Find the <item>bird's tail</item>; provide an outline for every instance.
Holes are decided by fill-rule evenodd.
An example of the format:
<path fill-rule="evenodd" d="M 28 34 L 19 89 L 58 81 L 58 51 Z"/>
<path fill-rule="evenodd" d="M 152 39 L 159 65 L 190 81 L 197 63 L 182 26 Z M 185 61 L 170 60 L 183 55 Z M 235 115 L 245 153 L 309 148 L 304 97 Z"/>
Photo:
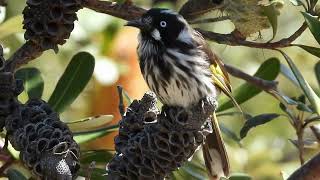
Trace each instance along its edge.
<path fill-rule="evenodd" d="M 213 132 L 206 136 L 205 144 L 203 146 L 203 155 L 210 180 L 219 180 L 221 176 L 222 177 L 227 177 L 229 173 L 229 162 L 227 154 L 222 137 L 221 133 L 215 113 L 212 118 L 212 124 Z"/>

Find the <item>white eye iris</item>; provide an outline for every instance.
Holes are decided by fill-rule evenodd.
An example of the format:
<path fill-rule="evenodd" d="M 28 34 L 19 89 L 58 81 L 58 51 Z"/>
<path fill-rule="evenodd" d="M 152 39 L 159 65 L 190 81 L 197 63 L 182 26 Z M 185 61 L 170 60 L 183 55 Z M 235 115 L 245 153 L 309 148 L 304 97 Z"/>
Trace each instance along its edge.
<path fill-rule="evenodd" d="M 167 25 L 166 21 L 161 21 L 160 24 L 160 26 L 164 28 L 164 27 L 168 26 Z"/>

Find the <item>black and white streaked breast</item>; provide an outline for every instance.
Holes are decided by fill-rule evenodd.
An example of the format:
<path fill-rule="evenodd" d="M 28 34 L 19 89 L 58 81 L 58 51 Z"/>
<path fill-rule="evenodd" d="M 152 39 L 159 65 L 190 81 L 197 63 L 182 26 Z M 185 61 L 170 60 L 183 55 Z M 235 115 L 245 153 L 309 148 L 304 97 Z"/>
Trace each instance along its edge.
<path fill-rule="evenodd" d="M 155 92 L 161 102 L 168 105 L 187 107 L 193 104 L 198 103 L 200 99 L 206 96 L 211 96 L 216 97 L 217 95 L 216 89 L 213 84 L 211 77 L 211 73 L 209 69 L 210 64 L 209 64 L 207 55 L 192 41 L 194 30 L 185 26 L 180 31 L 176 38 L 169 43 L 164 41 L 157 29 L 155 29 L 149 34 L 143 34 L 143 31 L 139 35 L 138 56 L 139 56 L 141 72 L 150 89 Z"/>

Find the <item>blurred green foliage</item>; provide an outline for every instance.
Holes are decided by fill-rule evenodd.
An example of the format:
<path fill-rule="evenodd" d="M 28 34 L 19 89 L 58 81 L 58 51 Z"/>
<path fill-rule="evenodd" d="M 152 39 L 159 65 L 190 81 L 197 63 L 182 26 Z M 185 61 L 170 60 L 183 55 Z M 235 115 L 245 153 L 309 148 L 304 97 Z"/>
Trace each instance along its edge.
<path fill-rule="evenodd" d="M 297 148 L 291 140 L 296 140 L 296 130 L 291 125 L 295 123 L 297 114 L 301 119 L 306 120 L 315 112 L 319 113 L 319 100 L 316 94 L 320 94 L 319 83 L 316 78 L 320 76 L 318 60 L 320 52 L 318 43 L 320 38 L 319 31 L 320 26 L 318 19 L 305 13 L 301 15 L 303 8 L 299 0 L 291 0 L 292 4 L 285 2 L 278 17 L 268 16 L 274 27 L 253 35 L 249 39 L 256 42 L 264 42 L 271 39 L 278 40 L 291 35 L 302 23 L 306 19 L 310 28 L 295 41 L 296 46 L 284 49 L 287 55 L 285 59 L 278 51 L 265 50 L 211 43 L 212 49 L 223 58 L 225 63 L 241 68 L 245 72 L 266 79 L 279 81 L 279 90 L 283 93 L 277 98 L 282 99 L 280 106 L 277 99 L 245 82 L 232 77 L 232 84 L 235 90 L 235 97 L 242 103 L 242 108 L 255 123 L 259 120 L 258 124 L 250 124 L 250 120 L 245 123 L 238 113 L 231 113 L 238 109 L 230 109 L 232 104 L 222 97 L 220 110 L 228 110 L 225 115 L 218 115 L 224 133 L 233 172 L 242 172 L 248 174 L 254 179 L 264 180 L 282 179 L 281 174 L 289 174 L 299 167 L 299 157 Z M 72 126 L 73 123 L 84 122 L 76 120 L 92 116 L 93 106 L 93 93 L 97 86 L 112 86 L 120 76 L 131 70 L 129 66 L 114 59 L 109 55 L 114 47 L 113 41 L 117 36 L 121 36 L 124 21 L 104 14 L 100 14 L 87 9 L 83 9 L 78 12 L 79 19 L 70 38 L 57 55 L 52 51 L 47 51 L 41 57 L 27 65 L 28 69 L 23 69 L 18 71 L 19 76 L 31 85 L 26 86 L 26 93 L 22 94 L 20 98 L 23 102 L 29 97 L 41 96 L 53 104 L 58 97 L 63 97 L 63 104 L 54 105 L 61 114 L 62 118 Z M 0 42 L 5 48 L 5 57 L 9 57 L 24 41 L 21 24 L 22 20 L 21 12 L 25 4 L 19 0 L 10 0 L 5 11 L 1 10 L 0 14 L 5 14 L 4 23 L 0 24 Z M 62 88 L 55 89 L 60 77 L 64 77 L 63 73 L 71 73 L 65 70 L 74 55 L 80 51 L 88 51 L 95 57 L 96 64 L 102 61 L 108 61 L 104 70 L 114 69 L 117 73 L 111 74 L 106 83 L 99 82 L 99 78 L 106 75 L 93 69 L 93 58 L 84 58 L 89 61 L 77 75 L 75 71 L 75 77 L 85 79 L 76 91 L 70 89 L 70 94 L 65 97 L 60 92 L 66 90 Z M 109 151 L 103 150 L 93 153 L 88 146 L 83 145 L 85 151 L 81 161 L 89 167 L 91 161 L 95 160 L 97 164 L 92 171 L 92 178 L 97 179 L 103 174 L 106 163 L 111 156 Z M 183 179 L 202 179 L 206 177 L 201 167 L 203 162 L 196 154 L 194 160 L 172 174 Z M 110 133 L 117 130 L 117 126 L 110 124 L 111 116 L 103 120 L 107 126 L 100 127 L 95 130 L 75 133 L 76 140 L 80 143 L 84 143 Z M 233 24 L 228 21 L 197 26 L 205 29 L 222 33 L 230 33 L 233 29 Z M 159 3 L 153 4 L 148 0 L 135 1 L 136 5 L 169 7 L 175 9 L 181 6 L 183 1 L 178 1 L 174 4 L 166 3 Z M 44 88 L 40 77 L 33 79 L 27 74 L 40 74 L 28 67 L 37 67 L 41 73 L 44 84 Z M 235 174 L 229 179 L 251 179 L 246 174 Z M 320 147 L 306 150 L 306 159 L 314 154 Z M 13 170 L 9 172 L 10 176 L 22 176 L 18 171 Z M 300 97 L 303 93 L 310 103 L 300 99 L 291 97 Z M 305 133 L 305 137 L 309 138 L 313 135 L 308 128 Z M 253 129 L 242 129 L 244 124 L 250 127 L 261 125 Z M 214 12 L 210 15 L 220 16 L 221 12 Z M 91 168 L 87 171 L 82 170 L 81 175 L 86 175 Z M 67 79 L 63 83 L 69 82 L 78 83 Z M 264 116 L 260 114 L 270 114 L 274 116 Z M 134 42 L 122 42 L 126 45 Z M 130 94 L 125 96 L 128 102 Z M 52 98 L 51 94 L 55 94 L 56 98 Z M 71 68 L 72 73 L 77 68 Z M 101 99 L 101 101 L 108 101 L 108 99 Z M 93 78 L 89 80 L 93 72 Z M 240 131 L 244 132 L 240 137 Z M 285 65 L 288 61 L 290 66 Z M 84 91 L 80 93 L 84 87 Z"/>

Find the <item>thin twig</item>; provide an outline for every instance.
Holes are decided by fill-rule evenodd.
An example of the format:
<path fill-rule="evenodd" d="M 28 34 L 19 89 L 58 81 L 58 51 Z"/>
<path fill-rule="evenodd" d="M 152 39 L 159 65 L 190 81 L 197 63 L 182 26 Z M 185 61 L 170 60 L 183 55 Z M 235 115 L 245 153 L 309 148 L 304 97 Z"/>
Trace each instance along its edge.
<path fill-rule="evenodd" d="M 320 121 L 320 116 L 315 116 L 317 117 L 314 117 L 307 119 L 304 121 L 303 128 L 307 127 L 309 124 L 317 121 Z"/>
<path fill-rule="evenodd" d="M 310 128 L 317 139 L 318 143 L 320 143 L 320 129 L 318 127 L 314 126 L 310 126 Z"/>
<path fill-rule="evenodd" d="M 119 111 L 121 115 L 122 119 L 124 116 L 125 112 L 125 108 L 123 98 L 123 88 L 121 86 L 117 86 L 118 93 L 119 97 Z"/>
<path fill-rule="evenodd" d="M 216 42 L 220 44 L 226 44 L 232 46 L 243 46 L 255 48 L 266 49 L 274 49 L 279 48 L 290 47 L 292 42 L 296 40 L 306 29 L 308 27 L 306 23 L 303 23 L 297 31 L 293 34 L 287 38 L 285 38 L 275 42 L 260 43 L 256 42 L 248 41 L 242 38 L 240 38 L 233 33 L 227 34 L 222 34 L 204 30 L 200 29 L 197 29 L 206 39 L 212 41 Z"/>
<path fill-rule="evenodd" d="M 83 6 L 96 11 L 102 13 L 108 14 L 125 20 L 131 20 L 140 17 L 144 12 L 145 14 L 146 10 L 142 8 L 136 6 L 129 3 L 124 3 L 124 4 L 113 2 L 106 1 L 92 0 L 84 0 L 83 5 Z"/>
<path fill-rule="evenodd" d="M 305 161 L 304 160 L 304 144 L 303 137 L 304 131 L 301 127 L 296 129 L 297 133 L 296 131 L 297 135 L 298 146 L 299 154 L 299 158 L 301 165 L 303 165 Z"/>
<path fill-rule="evenodd" d="M 266 80 L 253 76 L 250 75 L 230 65 L 224 64 L 226 65 L 224 65 L 229 74 L 230 74 L 235 77 L 242 79 L 259 88 L 267 92 L 270 92 L 270 90 L 277 90 L 277 86 L 278 82 L 274 81 L 270 81 Z"/>

